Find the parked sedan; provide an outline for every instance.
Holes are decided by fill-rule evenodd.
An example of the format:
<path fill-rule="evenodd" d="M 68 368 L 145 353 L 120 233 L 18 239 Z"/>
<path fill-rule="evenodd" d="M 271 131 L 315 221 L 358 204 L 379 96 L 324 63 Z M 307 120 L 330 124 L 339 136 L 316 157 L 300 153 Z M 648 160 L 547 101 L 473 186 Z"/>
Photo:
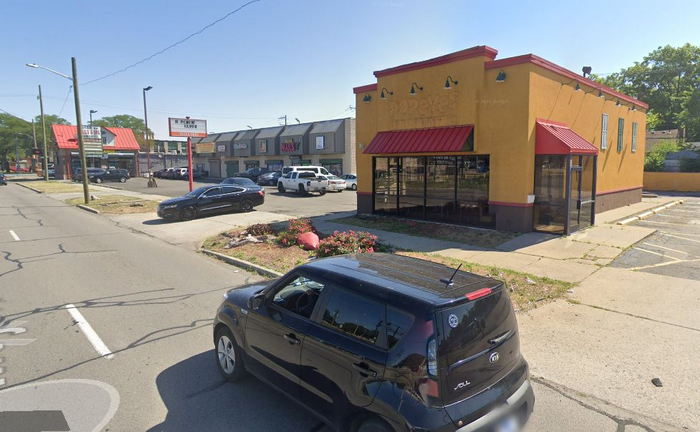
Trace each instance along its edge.
<path fill-rule="evenodd" d="M 326 190 L 336 192 L 341 192 L 347 188 L 347 185 L 345 180 L 341 178 L 334 175 L 329 175 L 325 176 L 317 176 L 328 180 L 328 186 Z"/>
<path fill-rule="evenodd" d="M 357 190 L 357 175 L 355 174 L 346 174 L 341 176 L 341 178 L 345 180 L 348 188 L 352 190 Z"/>
<path fill-rule="evenodd" d="M 243 177 L 251 179 L 253 182 L 257 182 L 259 176 L 260 176 L 269 172 L 271 171 L 265 168 L 251 168 L 241 173 L 236 174 L 239 177 Z"/>
<path fill-rule="evenodd" d="M 257 184 L 261 185 L 276 186 L 278 182 L 278 180 L 282 175 L 281 171 L 271 171 L 273 172 L 264 173 L 258 177 Z"/>
<path fill-rule="evenodd" d="M 263 188 L 258 185 L 254 182 L 248 178 L 240 177 L 230 177 L 223 180 L 220 184 L 225 185 L 231 185 L 243 187 L 248 188 L 252 190 L 263 190 Z"/>
<path fill-rule="evenodd" d="M 6 178 L 4 173 L 0 173 L 0 185 L 7 185 L 7 183 Z"/>
<path fill-rule="evenodd" d="M 102 169 L 92 172 L 88 171 L 88 176 L 90 181 L 97 183 L 101 183 L 105 181 L 118 181 L 124 183 L 130 177 L 128 171 L 124 169 Z"/>
<path fill-rule="evenodd" d="M 264 191 L 255 185 L 256 189 L 243 187 L 236 185 L 214 185 L 201 187 L 183 196 L 163 201 L 159 204 L 157 212 L 158 216 L 165 219 L 173 219 L 188 220 L 196 217 L 236 211 L 251 211 L 254 207 L 264 203 Z"/>

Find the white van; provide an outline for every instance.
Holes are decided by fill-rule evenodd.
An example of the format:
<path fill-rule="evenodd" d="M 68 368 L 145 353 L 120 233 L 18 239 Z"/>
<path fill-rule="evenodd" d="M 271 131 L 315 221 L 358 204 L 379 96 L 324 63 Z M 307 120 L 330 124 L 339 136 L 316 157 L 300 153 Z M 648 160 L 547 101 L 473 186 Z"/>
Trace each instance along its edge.
<path fill-rule="evenodd" d="M 292 172 L 302 172 L 300 171 L 312 172 L 318 175 L 333 175 L 322 166 L 285 166 L 282 170 L 282 175 Z"/>

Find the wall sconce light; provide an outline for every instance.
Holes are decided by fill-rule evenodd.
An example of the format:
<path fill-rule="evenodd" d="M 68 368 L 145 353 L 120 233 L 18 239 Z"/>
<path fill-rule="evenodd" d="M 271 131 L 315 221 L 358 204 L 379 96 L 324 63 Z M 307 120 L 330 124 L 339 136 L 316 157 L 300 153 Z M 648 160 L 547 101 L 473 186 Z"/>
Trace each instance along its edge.
<path fill-rule="evenodd" d="M 598 95 L 598 97 L 603 98 L 605 97 L 602 91 L 599 90 Z"/>
<path fill-rule="evenodd" d="M 455 80 L 450 76 L 449 75 L 446 79 L 445 83 L 443 88 L 447 90 L 448 90 L 452 88 L 451 84 L 458 85 L 458 81 Z"/>
<path fill-rule="evenodd" d="M 411 88 L 409 92 L 409 95 L 413 96 L 416 94 L 416 90 L 418 90 L 422 91 L 423 89 L 423 87 L 416 85 L 418 84 L 414 82 L 411 84 Z"/>
<path fill-rule="evenodd" d="M 501 82 L 505 82 L 506 78 L 506 74 L 504 71 L 500 71 L 497 75 L 496 80 L 496 82 L 503 83 Z"/>
<path fill-rule="evenodd" d="M 636 111 L 636 106 L 634 105 L 632 105 L 631 109 L 632 111 Z"/>
<path fill-rule="evenodd" d="M 380 94 L 380 98 L 382 99 L 386 99 L 388 95 L 392 95 L 395 94 L 391 91 L 390 91 L 384 87 L 383 87 Z"/>
<path fill-rule="evenodd" d="M 619 100 L 616 101 L 616 106 L 620 106 L 621 104 Z"/>
<path fill-rule="evenodd" d="M 367 103 L 371 102 L 372 98 L 370 94 L 365 94 L 365 96 L 363 98 L 363 102 Z"/>
<path fill-rule="evenodd" d="M 575 87 L 576 92 L 577 91 L 581 90 L 581 87 L 579 83 L 577 83 Z"/>

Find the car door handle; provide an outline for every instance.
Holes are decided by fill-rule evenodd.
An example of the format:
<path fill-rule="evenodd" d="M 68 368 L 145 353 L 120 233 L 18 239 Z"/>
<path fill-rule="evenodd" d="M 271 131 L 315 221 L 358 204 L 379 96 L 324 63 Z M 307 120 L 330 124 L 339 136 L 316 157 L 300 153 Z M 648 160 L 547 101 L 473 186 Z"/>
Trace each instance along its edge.
<path fill-rule="evenodd" d="M 377 372 L 374 370 L 370 368 L 368 364 L 364 362 L 359 362 L 361 363 L 353 363 L 353 368 L 358 371 L 364 376 L 368 376 L 375 377 L 377 376 Z"/>
<path fill-rule="evenodd" d="M 291 344 L 300 344 L 301 342 L 296 336 L 295 334 L 291 333 L 287 334 L 286 334 L 283 336 L 285 340 L 286 340 Z"/>

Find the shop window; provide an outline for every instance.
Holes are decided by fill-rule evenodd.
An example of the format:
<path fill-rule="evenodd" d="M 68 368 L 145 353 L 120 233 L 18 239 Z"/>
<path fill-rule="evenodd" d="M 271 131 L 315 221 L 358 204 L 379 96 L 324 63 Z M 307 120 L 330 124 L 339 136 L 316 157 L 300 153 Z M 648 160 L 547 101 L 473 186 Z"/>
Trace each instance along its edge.
<path fill-rule="evenodd" d="M 618 152 L 622 152 L 624 145 L 624 119 L 619 117 L 618 121 L 618 125 L 617 146 L 617 150 Z"/>
<path fill-rule="evenodd" d="M 266 139 L 262 139 L 258 141 L 258 152 L 261 153 L 267 153 L 267 141 Z"/>
<path fill-rule="evenodd" d="M 246 171 L 247 170 L 255 168 L 259 168 L 260 164 L 260 161 L 256 160 L 249 160 L 251 161 L 246 161 L 244 162 L 245 166 Z"/>
<path fill-rule="evenodd" d="M 425 157 L 402 157 L 400 161 L 398 191 L 399 196 L 398 200 L 399 210 L 399 215 L 410 218 L 425 218 Z"/>
<path fill-rule="evenodd" d="M 636 122 L 632 122 L 632 132 L 631 147 L 631 151 L 636 153 L 637 149 L 637 141 L 638 127 L 638 123 Z"/>
<path fill-rule="evenodd" d="M 266 163 L 267 169 L 273 171 L 278 171 L 282 170 L 283 166 L 283 161 L 281 160 L 267 160 Z"/>
<path fill-rule="evenodd" d="M 311 166 L 312 164 L 312 160 L 301 160 L 301 166 Z"/>
<path fill-rule="evenodd" d="M 435 156 L 427 158 L 426 193 L 426 217 L 432 220 L 451 221 L 456 214 L 455 207 L 455 187 L 456 179 L 455 175 L 457 158 L 452 156 Z"/>
<path fill-rule="evenodd" d="M 463 156 L 458 158 L 457 163 L 457 181 L 455 223 L 463 224 L 489 226 L 493 224 L 492 216 L 489 213 L 488 201 L 489 193 L 490 160 L 489 156 Z"/>
<path fill-rule="evenodd" d="M 322 159 L 319 161 L 321 166 L 325 168 L 334 175 L 339 176 L 343 174 L 343 163 L 342 159 Z"/>
<path fill-rule="evenodd" d="M 325 138 L 322 134 L 321 136 L 316 136 L 315 139 L 315 149 L 318 150 L 323 150 L 325 147 Z"/>
<path fill-rule="evenodd" d="M 607 142 L 608 138 L 608 115 L 604 113 L 602 114 L 601 127 L 601 138 L 600 149 L 602 150 L 606 150 L 608 146 Z"/>
<path fill-rule="evenodd" d="M 395 214 L 397 211 L 397 189 L 398 167 L 398 158 L 376 157 L 374 161 L 374 211 L 383 214 Z"/>

